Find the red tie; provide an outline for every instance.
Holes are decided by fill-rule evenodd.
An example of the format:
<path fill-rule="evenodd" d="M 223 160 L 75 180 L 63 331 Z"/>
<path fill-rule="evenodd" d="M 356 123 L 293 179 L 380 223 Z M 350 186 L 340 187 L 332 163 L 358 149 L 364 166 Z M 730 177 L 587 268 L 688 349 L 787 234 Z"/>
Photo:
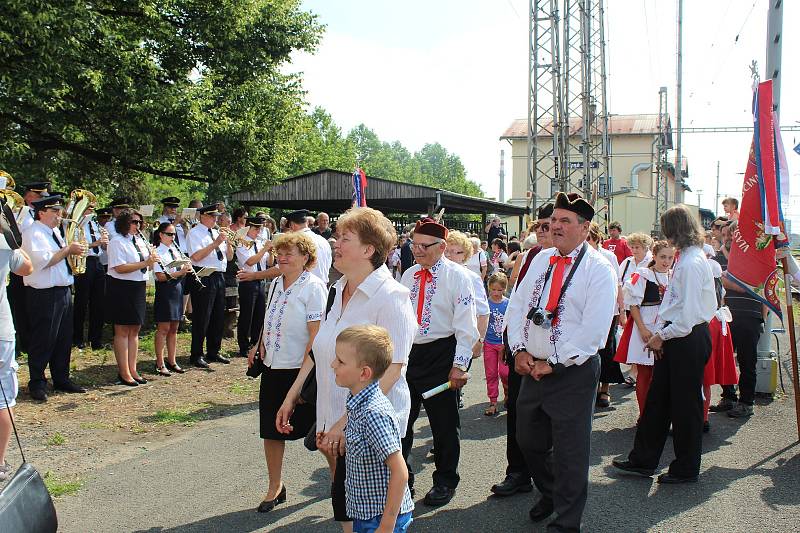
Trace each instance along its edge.
<path fill-rule="evenodd" d="M 429 269 L 422 269 L 417 272 L 413 276 L 419 280 L 419 286 L 417 310 L 417 314 L 418 324 L 421 324 L 422 320 L 422 315 L 425 298 L 425 289 L 427 282 L 432 281 L 432 275 Z"/>
<path fill-rule="evenodd" d="M 562 289 L 565 266 L 572 263 L 572 257 L 563 257 L 558 255 L 550 256 L 550 266 L 555 265 L 548 300 L 546 306 L 546 310 L 552 313 L 558 305 L 559 297 Z"/>

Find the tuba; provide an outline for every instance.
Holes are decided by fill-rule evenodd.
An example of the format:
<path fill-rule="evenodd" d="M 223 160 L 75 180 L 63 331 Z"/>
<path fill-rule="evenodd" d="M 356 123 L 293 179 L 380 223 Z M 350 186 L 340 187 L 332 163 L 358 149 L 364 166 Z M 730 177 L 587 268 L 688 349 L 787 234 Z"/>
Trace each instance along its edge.
<path fill-rule="evenodd" d="M 25 204 L 24 200 L 20 194 L 15 191 L 15 181 L 11 175 L 4 171 L 0 170 L 0 178 L 5 178 L 5 188 L 0 189 L 0 197 L 11 210 L 15 218 L 18 217 Z"/>
<path fill-rule="evenodd" d="M 68 246 L 74 242 L 80 242 L 86 244 L 86 239 L 83 228 L 83 224 L 86 212 L 89 207 L 96 205 L 97 200 L 94 194 L 89 191 L 81 189 L 75 189 L 70 194 L 69 200 L 66 209 L 66 214 L 64 219 L 67 223 L 65 234 L 65 239 Z M 74 275 L 79 275 L 85 273 L 86 269 L 86 253 L 79 255 L 69 255 L 67 259 Z"/>

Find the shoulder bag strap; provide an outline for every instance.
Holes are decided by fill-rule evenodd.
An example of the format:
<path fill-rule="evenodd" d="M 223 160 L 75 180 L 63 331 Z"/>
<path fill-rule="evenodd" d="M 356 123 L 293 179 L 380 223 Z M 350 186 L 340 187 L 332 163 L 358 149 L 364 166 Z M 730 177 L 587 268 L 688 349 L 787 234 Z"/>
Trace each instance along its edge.
<path fill-rule="evenodd" d="M 25 458 L 24 453 L 18 433 L 14 420 L 14 416 L 12 416 L 7 398 L 5 394 L 4 389 L 2 385 L 2 381 L 0 379 L 0 391 L 2 394 L 9 417 L 12 423 L 13 430 L 16 438 L 22 459 L 23 463 L 27 462 Z"/>

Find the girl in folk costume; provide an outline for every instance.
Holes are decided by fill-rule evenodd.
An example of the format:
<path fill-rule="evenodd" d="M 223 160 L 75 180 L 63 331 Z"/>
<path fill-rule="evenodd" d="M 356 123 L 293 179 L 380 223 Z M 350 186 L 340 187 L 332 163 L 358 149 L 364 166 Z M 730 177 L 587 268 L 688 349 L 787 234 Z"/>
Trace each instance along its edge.
<path fill-rule="evenodd" d="M 619 265 L 619 279 L 618 304 L 627 311 L 619 315 L 619 325 L 625 327 L 629 314 L 628 307 L 624 302 L 622 287 L 639 268 L 648 268 L 653 256 L 651 249 L 653 245 L 653 240 L 649 235 L 642 233 L 632 233 L 627 238 L 627 242 L 633 255 L 626 258 Z M 625 382 L 631 387 L 636 385 L 637 372 L 638 366 L 632 365 L 628 377 L 625 378 Z"/>
<path fill-rule="evenodd" d="M 704 418 L 703 433 L 708 432 L 710 428 L 708 417 L 711 398 L 711 385 L 734 385 L 738 383 L 738 374 L 736 368 L 732 339 L 728 323 L 732 321 L 732 315 L 727 306 L 722 305 L 724 293 L 721 281 L 723 270 L 719 263 L 713 259 L 714 249 L 707 245 L 704 247 L 714 278 L 718 309 L 709 324 L 709 331 L 711 336 L 712 350 L 704 371 L 703 391 L 704 405 Z"/>
<path fill-rule="evenodd" d="M 652 376 L 654 360 L 652 352 L 647 349 L 647 342 L 653 334 L 661 325 L 658 311 L 670 278 L 675 251 L 666 241 L 658 241 L 653 248 L 653 258 L 647 268 L 639 268 L 623 286 L 624 304 L 630 308 L 630 318 L 627 322 L 614 359 L 618 362 L 636 366 L 638 373 L 636 393 L 640 416 L 643 411 Z"/>

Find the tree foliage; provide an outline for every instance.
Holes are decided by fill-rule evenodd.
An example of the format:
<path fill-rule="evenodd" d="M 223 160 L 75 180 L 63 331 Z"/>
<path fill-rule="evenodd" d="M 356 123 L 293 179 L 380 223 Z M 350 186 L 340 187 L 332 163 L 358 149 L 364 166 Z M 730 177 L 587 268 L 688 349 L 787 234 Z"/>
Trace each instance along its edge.
<path fill-rule="evenodd" d="M 153 176 L 212 183 L 212 194 L 219 195 L 276 181 L 296 155 L 295 139 L 306 123 L 299 77 L 283 75 L 279 70 L 294 50 L 314 51 L 323 30 L 313 15 L 300 10 L 300 0 L 19 0 L 5 0 L 0 15 L 0 164 L 22 182 L 46 176 L 65 189 L 77 186 L 144 191 Z"/>

